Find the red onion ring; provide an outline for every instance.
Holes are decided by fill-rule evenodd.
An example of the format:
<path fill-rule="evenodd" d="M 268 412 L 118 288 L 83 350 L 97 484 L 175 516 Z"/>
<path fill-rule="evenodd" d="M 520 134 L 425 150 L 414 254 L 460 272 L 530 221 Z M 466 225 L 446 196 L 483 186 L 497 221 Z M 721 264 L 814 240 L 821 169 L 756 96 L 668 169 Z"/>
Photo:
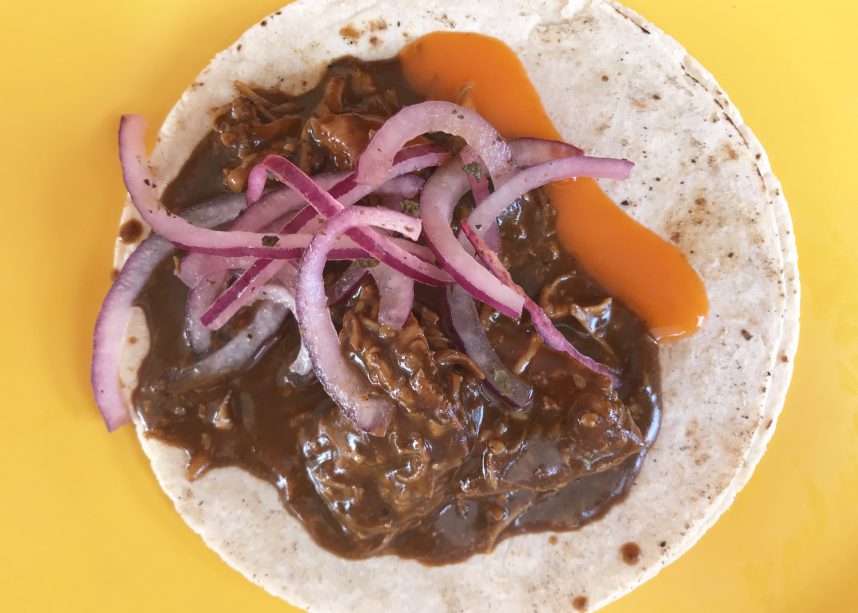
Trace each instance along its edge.
<path fill-rule="evenodd" d="M 134 301 L 157 265 L 174 250 L 173 246 L 161 237 L 150 235 L 129 256 L 105 297 L 96 320 L 91 367 L 91 380 L 96 403 L 110 432 L 130 422 L 130 416 L 123 399 L 119 377 L 119 365 L 125 332 L 129 322 Z M 234 196 L 226 196 L 190 209 L 184 214 L 191 222 L 213 227 L 232 221 L 240 212 L 244 204 Z"/>
<path fill-rule="evenodd" d="M 406 143 L 426 133 L 441 132 L 461 137 L 475 149 L 486 165 L 495 186 L 502 184 L 516 168 L 509 145 L 500 136 L 493 126 L 473 110 L 452 103 L 439 101 L 429 101 L 405 107 L 386 121 L 376 132 L 358 161 L 357 170 L 357 182 L 363 185 L 378 186 L 386 180 L 396 154 Z"/>
<path fill-rule="evenodd" d="M 281 269 L 274 277 L 282 285 L 268 284 L 263 288 L 260 298 L 282 305 L 294 315 L 296 311 L 295 302 L 295 295 L 298 271 L 294 266 Z M 298 354 L 289 366 L 289 371 L 303 377 L 312 372 L 312 366 L 306 346 L 301 337 Z"/>
<path fill-rule="evenodd" d="M 205 382 L 211 376 L 226 372 L 234 372 L 244 368 L 264 353 L 267 341 L 273 336 L 285 320 L 289 312 L 295 312 L 294 290 L 296 272 L 293 267 L 291 273 L 280 272 L 276 278 L 284 285 L 266 284 L 254 299 L 266 301 L 256 312 L 250 324 L 231 339 L 222 347 L 193 365 L 181 369 L 170 376 L 172 380 L 186 385 L 201 381 Z M 298 355 L 290 366 L 290 371 L 303 376 L 310 371 L 308 354 L 302 342 Z"/>
<path fill-rule="evenodd" d="M 156 186 L 147 167 L 144 138 L 146 122 L 141 115 L 124 115 L 120 124 L 119 138 L 120 160 L 126 187 L 137 210 L 154 231 L 176 245 L 191 251 L 228 256 L 250 255 L 274 259 L 295 259 L 301 255 L 310 237 L 298 235 L 276 235 L 276 246 L 265 246 L 272 242 L 272 235 L 241 231 L 220 231 L 197 227 L 167 210 L 155 195 Z M 364 240 L 363 248 L 371 252 L 378 252 L 394 266 L 400 266 L 424 282 L 443 285 L 449 282 L 447 275 L 433 266 L 417 259 L 381 239 L 381 243 L 371 238 Z M 397 172 L 411 172 L 415 166 L 425 163 L 437 163 L 449 155 L 429 146 L 420 146 L 420 150 L 404 152 Z M 310 191 L 317 197 L 342 208 L 339 203 L 299 170 L 300 175 L 309 182 Z M 264 179 L 253 199 L 258 199 L 264 188 Z M 383 253 L 384 247 L 391 251 L 390 255 Z M 346 184 L 354 184 L 353 180 L 345 179 Z"/>
<path fill-rule="evenodd" d="M 425 183 L 424 179 L 416 175 L 407 174 L 392 178 L 374 191 L 372 195 L 379 196 L 386 205 L 390 200 L 395 199 L 398 204 L 403 199 L 417 197 Z M 315 208 L 307 204 L 302 210 L 297 213 L 287 225 L 281 228 L 279 232 L 285 234 L 301 232 L 308 232 L 307 227 L 310 221 L 316 219 L 320 228 L 326 218 L 318 214 Z M 345 207 L 356 203 L 347 195 L 337 198 Z M 331 195 L 335 195 L 335 190 L 330 190 Z"/>
<path fill-rule="evenodd" d="M 526 406 L 532 395 L 532 388 L 503 364 L 488 340 L 473 299 L 462 287 L 454 285 L 446 288 L 444 299 L 446 314 L 453 332 L 463 351 L 474 360 L 486 375 L 484 381 L 494 392 L 518 408 Z"/>
<path fill-rule="evenodd" d="M 302 209 L 295 214 L 281 229 L 281 233 L 288 234 L 297 233 L 303 228 L 307 227 L 315 219 L 320 217 L 315 209 L 310 205 L 305 205 Z"/>
<path fill-rule="evenodd" d="M 461 159 L 464 166 L 463 169 L 472 166 L 476 169 L 476 173 L 466 171 L 475 203 L 478 205 L 489 196 L 488 174 L 485 166 L 477 153 L 470 145 L 466 145 L 459 153 Z"/>
<path fill-rule="evenodd" d="M 211 332 L 201 323 L 201 317 L 208 305 L 212 302 L 226 282 L 228 269 L 218 256 L 207 256 L 200 254 L 190 254 L 181 261 L 177 276 L 190 287 L 187 304 L 185 322 L 185 335 L 194 353 L 201 354 L 209 351 L 211 344 Z M 205 227 L 215 227 L 239 215 L 243 208 L 243 199 L 240 194 L 236 194 L 217 198 L 204 204 L 194 206 L 183 214 L 191 223 Z M 240 223 L 240 219 L 233 219 L 232 227 Z"/>
<path fill-rule="evenodd" d="M 468 216 L 468 223 L 481 234 L 496 224 L 496 220 L 509 205 L 528 192 L 559 180 L 584 177 L 622 180 L 627 179 L 634 165 L 629 161 L 610 158 L 599 158 L 584 156 L 575 156 L 555 159 L 539 163 L 523 170 L 511 177 L 506 183 L 499 187 L 479 206 Z"/>
<path fill-rule="evenodd" d="M 216 270 L 200 279 L 198 283 L 189 289 L 186 309 L 184 330 L 186 339 L 195 354 L 205 354 L 211 349 L 212 331 L 203 324 L 202 317 L 208 307 L 216 298 L 227 281 L 228 273 L 224 270 Z"/>
<path fill-rule="evenodd" d="M 181 261 L 176 276 L 189 288 L 196 288 L 209 275 L 213 272 L 223 272 L 233 270 L 245 270 L 259 259 L 251 256 L 231 257 L 217 256 L 194 253 L 187 256 Z"/>
<path fill-rule="evenodd" d="M 441 131 L 463 137 L 475 150 L 464 150 L 465 162 L 483 159 L 497 189 L 489 196 L 485 168 L 472 185 L 476 199 L 485 201 L 468 220 L 480 229 L 483 218 L 493 222 L 506 206 L 524 193 L 555 180 L 601 173 L 613 178 L 627 177 L 632 165 L 626 161 L 576 157 L 581 151 L 567 144 L 526 138 L 509 145 L 475 112 L 449 103 L 430 102 L 403 109 L 377 132 L 352 175 L 309 178 L 285 159 L 269 156 L 273 168 L 254 168 L 258 178 L 249 183 L 247 199 L 256 205 L 228 231 L 210 230 L 169 212 L 160 202 L 144 154 L 145 120 L 138 116 L 124 116 L 120 125 L 120 157 L 125 183 L 137 210 L 154 231 L 181 248 L 217 256 L 190 267 L 185 279 L 198 285 L 204 269 L 215 279 L 233 267 L 247 268 L 228 308 L 236 309 L 255 297 L 279 303 L 262 305 L 265 312 L 289 308 L 290 290 L 265 282 L 295 270 L 284 261 L 303 256 L 299 286 L 310 301 L 325 306 L 323 281 L 319 300 L 314 270 L 320 280 L 324 262 L 337 256 L 352 259 L 367 254 L 386 262 L 371 271 L 381 289 L 394 283 L 398 289 L 380 292 L 390 300 L 379 312 L 379 321 L 405 322 L 413 302 L 413 278 L 436 286 L 450 283 L 447 275 L 432 265 L 428 254 L 417 255 L 418 245 L 403 249 L 403 242 L 360 226 L 366 224 L 397 231 L 416 239 L 421 225 L 411 217 L 411 228 L 401 219 L 409 217 L 389 211 L 356 207 L 347 211 L 337 198 L 362 197 L 392 176 L 441 162 L 450 155 L 431 145 L 401 149 L 405 142 L 427 132 Z M 108 338 L 123 338 L 133 301 L 159 260 L 152 253 L 167 255 L 172 249 L 168 242 L 155 238 L 143 242 L 129 259 L 107 296 L 97 322 L 93 358 L 93 389 L 110 430 L 128 421 L 116 369 L 122 344 L 110 351 Z M 550 347 L 564 351 L 595 372 L 614 379 L 612 371 L 577 352 L 540 309 L 511 279 L 495 254 L 467 222 L 463 222 L 463 232 L 502 289 L 515 289 L 508 298 L 529 310 L 536 329 Z M 332 378 L 324 388 L 359 425 L 375 433 L 382 432 L 392 404 L 356 396 Z M 191 368 L 195 376 L 230 368 L 252 348 L 250 342 L 224 352 L 235 339 Z M 460 267 L 465 261 L 450 264 L 458 255 L 440 234 L 441 246 L 426 231 L 430 246 L 453 277 L 464 276 Z M 294 191 L 278 190 L 256 203 L 265 186 L 264 170 L 271 170 Z M 319 354 L 319 344 L 331 343 L 330 335 L 307 349 L 317 374 L 334 357 Z M 492 292 L 473 286 L 467 290 L 504 313 L 504 307 L 515 312 Z M 526 165 L 546 156 L 570 156 L 514 174 L 513 152 L 519 164 Z M 329 219 L 320 235 L 291 231 L 316 222 L 316 211 Z M 272 235 L 257 231 L 297 210 L 284 226 L 289 232 Z M 397 195 L 421 190 L 418 176 L 403 179 Z M 338 228 L 348 232 L 354 242 L 325 234 Z M 340 359 L 339 343 L 328 312 L 327 322 Z M 257 323 L 271 325 L 276 318 L 261 317 Z M 316 209 L 297 209 L 304 199 Z M 307 320 L 319 316 L 305 305 Z M 439 205 L 430 217 L 446 214 Z M 447 181 L 456 184 L 458 179 L 451 170 Z M 462 249 L 479 270 L 486 271 Z M 250 292 L 241 300 L 242 287 Z M 390 195 L 380 188 L 379 196 Z M 340 389 L 339 397 L 330 391 Z"/>
<path fill-rule="evenodd" d="M 244 272 L 222 293 L 213 301 L 200 318 L 203 325 L 210 330 L 218 330 L 224 325 L 243 307 L 249 304 L 254 300 L 261 289 L 285 266 L 294 267 L 293 263 L 277 260 L 277 266 L 270 266 L 272 260 L 260 259 Z"/>
<path fill-rule="evenodd" d="M 209 330 L 216 330 L 223 326 L 242 307 L 250 303 L 261 288 L 280 271 L 295 266 L 288 261 L 280 260 L 257 259 L 247 268 L 231 286 L 210 303 L 209 307 L 201 317 L 201 321 Z M 339 242 L 347 246 L 330 250 L 328 256 L 329 260 L 352 260 L 366 257 L 371 255 L 353 243 L 346 237 L 340 237 Z M 430 250 L 422 246 L 396 238 L 390 238 L 391 242 L 416 257 L 431 263 L 435 260 Z"/>
<path fill-rule="evenodd" d="M 230 227 L 230 230 L 242 230 L 260 232 L 280 218 L 288 215 L 291 220 L 307 206 L 301 196 L 284 187 L 280 189 L 270 191 L 246 208 Z M 236 256 L 231 258 L 191 252 L 181 260 L 178 276 L 187 285 L 192 288 L 196 287 L 203 278 L 213 270 L 247 269 L 256 259 L 249 256 Z M 346 171 L 337 173 L 327 173 L 316 177 L 320 185 L 326 188 L 333 186 L 347 176 Z M 242 202 L 245 198 L 243 194 L 235 194 Z M 290 234 L 295 232 L 283 230 L 282 234 Z M 288 222 L 279 225 L 288 227 Z M 272 229 L 270 233 L 275 234 L 277 230 Z"/>
<path fill-rule="evenodd" d="M 443 267 L 461 285 L 476 298 L 511 317 L 519 317 L 525 301 L 509 287 L 503 284 L 472 258 L 455 237 L 450 227 L 453 211 L 458 201 L 468 188 L 467 174 L 461 171 L 461 160 L 451 160 L 435 172 L 425 185 L 420 202 L 427 242 Z M 489 196 L 468 218 L 471 225 L 482 231 L 487 230 L 506 206 L 529 191 L 553 181 L 578 176 L 594 176 L 608 178 L 625 178 L 631 170 L 632 163 L 622 160 L 576 156 L 544 162 L 515 174 Z"/>
<path fill-rule="evenodd" d="M 525 307 L 529 313 L 534 327 L 547 346 L 558 351 L 565 352 L 582 365 L 594 373 L 609 378 L 613 384 L 617 384 L 617 376 L 612 370 L 578 351 L 554 325 L 541 307 L 530 298 L 519 285 L 514 282 L 509 273 L 500 261 L 496 253 L 492 251 L 472 227 L 468 221 L 463 221 L 461 225 L 461 231 L 471 243 L 477 255 L 497 278 L 516 290 L 525 300 Z"/>
<path fill-rule="evenodd" d="M 373 193 L 380 196 L 391 196 L 406 199 L 416 198 L 421 191 L 425 183 L 425 179 L 417 175 L 407 174 L 391 179 L 377 188 Z"/>
<path fill-rule="evenodd" d="M 242 369 L 260 355 L 265 344 L 277 331 L 287 316 L 289 309 L 278 301 L 266 302 L 257 310 L 251 323 L 239 332 L 222 347 L 199 361 L 172 374 L 170 379 L 175 382 L 180 382 L 184 385 L 193 385 L 197 382 L 204 382 L 213 376 L 224 373 L 234 372 Z M 277 292 L 272 287 L 266 287 L 267 292 Z M 270 296 L 263 292 L 259 298 Z"/>
<path fill-rule="evenodd" d="M 336 281 L 328 292 L 328 303 L 330 307 L 341 303 L 351 297 L 369 273 L 369 269 L 353 262 Z"/>
<path fill-rule="evenodd" d="M 205 228 L 210 228 L 219 226 L 230 222 L 234 222 L 244 209 L 244 205 L 241 194 L 226 194 L 193 206 L 182 212 L 181 216 L 192 224 Z"/>
<path fill-rule="evenodd" d="M 263 353 L 266 343 L 282 324 L 289 312 L 295 312 L 294 293 L 297 271 L 290 264 L 290 270 L 281 270 L 275 277 L 282 285 L 270 283 L 264 286 L 254 299 L 267 301 L 256 312 L 249 326 L 238 333 L 220 349 L 196 363 L 177 372 L 172 378 L 183 382 L 203 380 L 214 374 L 239 370 Z M 291 371 L 303 376 L 309 372 L 309 358 L 302 342 L 298 355 L 290 366 Z"/>
<path fill-rule="evenodd" d="M 262 257 L 293 259 L 300 257 L 310 237 L 297 235 L 277 236 L 277 247 L 267 247 L 265 243 L 270 242 L 271 236 L 260 233 L 237 231 L 222 231 L 199 227 L 167 210 L 155 195 L 156 186 L 147 165 L 144 137 L 146 122 L 141 115 L 124 115 L 121 120 L 119 134 L 119 151 L 124 181 L 136 209 L 147 224 L 158 234 L 178 246 L 187 250 L 220 255 L 254 255 Z"/>
<path fill-rule="evenodd" d="M 158 264 L 173 251 L 173 246 L 167 241 L 156 236 L 150 236 L 142 242 L 129 257 L 107 294 L 101 307 L 95 326 L 91 377 L 96 403 L 110 432 L 130 422 L 130 416 L 123 399 L 119 377 L 119 363 L 126 329 L 129 322 L 134 301 Z"/>
<path fill-rule="evenodd" d="M 524 302 L 516 292 L 499 281 L 467 252 L 461 246 L 452 231 L 451 224 L 454 209 L 459 200 L 469 189 L 468 176 L 463 172 L 461 159 L 455 158 L 437 169 L 425 184 L 420 201 L 421 215 L 426 240 L 441 265 L 453 279 L 477 299 L 488 304 L 502 313 L 514 318 L 520 317 Z"/>
<path fill-rule="evenodd" d="M 248 256 L 240 256 L 230 257 L 200 254 L 188 254 L 181 262 L 177 276 L 186 285 L 190 288 L 196 288 L 200 282 L 213 272 L 233 270 L 246 271 L 262 260 L 270 262 L 274 265 L 291 260 L 270 260 Z M 366 257 L 367 253 L 344 238 L 343 247 L 331 251 L 330 260 L 347 260 Z M 399 246 L 419 258 L 429 263 L 434 263 L 436 259 L 429 248 L 397 238 L 390 239 Z"/>
<path fill-rule="evenodd" d="M 280 271 L 292 269 L 292 265 L 280 260 L 257 260 L 222 294 L 215 299 L 199 320 L 207 328 L 215 330 L 223 326 L 239 309 L 253 301 L 260 288 Z M 301 211 L 283 228 L 282 232 L 315 233 L 320 229 L 316 225 L 318 218 L 315 210 L 309 205 Z M 393 178 L 383 185 L 387 189 L 407 194 L 422 187 L 423 181 L 415 176 L 416 181 L 410 180 L 411 175 L 404 175 Z M 428 262 L 434 261 L 427 249 L 409 242 L 391 239 L 392 243 L 399 246 L 416 257 Z M 348 187 L 347 182 L 341 182 L 332 189 L 331 196 L 347 189 L 342 197 L 345 205 L 352 205 L 361 194 L 361 190 Z M 368 254 L 362 251 L 356 255 L 345 248 L 333 249 L 328 255 L 328 259 L 356 259 Z M 407 300 L 408 292 L 408 284 L 403 279 L 389 282 L 398 288 L 403 300 Z M 253 206 L 259 190 L 247 194 L 248 206 Z M 412 155 L 407 163 L 425 163 L 419 159 L 426 157 Z M 345 237 L 341 237 L 340 242 L 351 246 L 351 241 Z M 413 302 L 413 284 L 410 285 L 411 293 Z M 360 249 L 354 244 L 355 251 Z M 430 151 L 430 156 L 436 154 Z"/>
<path fill-rule="evenodd" d="M 570 157 L 584 154 L 581 149 L 565 142 L 534 138 L 519 138 L 509 141 L 516 163 L 522 169 L 552 159 L 564 157 Z M 500 250 L 500 240 L 499 227 L 497 223 L 491 223 L 484 231 L 483 237 L 490 248 L 496 251 Z"/>
<path fill-rule="evenodd" d="M 201 315 L 197 315 L 199 304 L 199 297 L 188 303 L 195 308 L 188 311 L 189 338 L 204 338 L 201 327 L 215 330 L 221 327 L 242 307 L 252 302 L 261 287 L 280 270 L 289 269 L 283 260 L 248 260 L 244 258 L 222 258 L 220 266 L 245 270 L 238 280 L 222 294 L 216 298 L 206 291 L 210 305 Z M 424 182 L 422 178 L 411 175 L 401 175 L 393 178 L 382 186 L 379 190 L 408 196 L 415 195 L 421 189 Z M 281 230 L 281 234 L 308 232 L 313 222 L 319 218 L 313 206 L 308 205 L 299 210 Z M 186 259 L 188 270 L 180 271 L 180 276 L 190 285 L 196 286 L 204 276 L 199 269 L 203 260 L 193 260 L 194 255 L 204 258 L 218 257 L 192 254 Z M 438 156 L 438 152 L 432 148 L 414 147 L 404 162 L 400 162 L 400 169 L 410 165 L 427 163 L 426 157 Z M 331 251 L 328 259 L 354 259 L 367 254 L 343 237 L 342 242 L 348 246 Z M 332 188 L 331 195 L 343 192 L 342 201 L 350 206 L 360 194 L 360 190 L 348 187 L 349 183 L 341 181 Z M 419 258 L 431 263 L 434 259 L 428 250 L 412 243 L 391 239 L 397 244 Z M 249 214 L 271 197 L 267 195 L 255 202 L 256 193 L 249 193 L 247 198 Z M 287 192 L 304 201 L 298 194 L 290 190 Z M 249 228 L 250 224 L 245 220 L 242 225 Z M 210 268 L 203 268 L 207 276 Z M 396 281 L 401 285 L 405 286 L 405 281 Z M 243 215 L 235 225 L 245 219 Z"/>
<path fill-rule="evenodd" d="M 294 315 L 296 310 L 294 293 L 297 280 L 297 270 L 292 268 L 288 270 L 281 270 L 277 277 L 285 286 L 270 284 L 265 285 L 260 293 L 260 298 L 281 305 Z M 312 366 L 306 346 L 302 338 L 297 356 L 289 366 L 289 371 L 303 377 L 312 372 Z"/>
<path fill-rule="evenodd" d="M 313 240 L 305 253 L 300 265 L 296 299 L 297 320 L 317 377 L 327 393 L 360 428 L 375 435 L 382 435 L 385 431 L 394 407 L 388 396 L 376 397 L 368 387 L 368 383 L 343 356 L 339 339 L 328 308 L 323 275 L 328 253 L 337 237 L 356 227 L 370 225 L 401 233 L 416 240 L 421 230 L 420 221 L 406 215 L 385 209 L 361 207 L 349 207 L 327 221 L 323 229 Z"/>
<path fill-rule="evenodd" d="M 374 279 L 378 288 L 380 301 L 378 315 L 378 322 L 382 325 L 396 329 L 402 329 L 412 309 L 414 300 L 414 280 L 409 278 L 388 266 L 381 263 L 369 269 L 369 273 Z"/>
<path fill-rule="evenodd" d="M 584 154 L 583 150 L 571 144 L 561 141 L 523 137 L 508 141 L 516 163 L 520 167 L 528 167 L 552 159 L 570 157 Z"/>
<path fill-rule="evenodd" d="M 271 190 L 253 202 L 247 201 L 246 193 L 244 196 L 248 207 L 230 228 L 234 230 L 260 231 L 267 225 L 283 215 L 296 212 L 305 208 L 306 202 L 302 196 L 287 188 L 283 188 Z M 314 179 L 324 190 L 330 190 L 349 176 L 349 172 L 342 171 L 315 175 Z"/>
<path fill-rule="evenodd" d="M 258 231 L 276 215 L 288 213 L 304 203 L 304 198 L 288 188 L 274 190 L 257 200 L 249 202 L 248 208 L 230 229 Z M 189 287 L 194 288 L 214 270 L 249 269 L 257 259 L 250 256 L 236 256 L 229 258 L 201 253 L 191 253 L 182 260 L 179 276 Z M 450 157 L 446 150 L 436 145 L 416 145 L 402 150 L 397 156 L 392 175 L 415 170 L 438 163 Z M 330 173 L 314 177 L 324 188 L 333 185 L 332 194 L 351 204 L 355 194 L 348 198 L 348 193 L 356 188 L 353 173 Z M 406 174 L 392 179 L 380 189 L 402 193 L 411 198 L 411 192 L 422 188 L 423 180 L 415 176 Z M 296 233 L 318 214 L 310 205 L 305 205 L 280 230 L 281 235 Z M 199 320 L 202 310 L 195 316 L 191 315 L 189 321 L 199 323 L 197 332 L 189 333 L 190 338 L 205 338 Z M 434 260 L 430 253 L 424 255 L 410 251 L 430 264 Z M 198 298 L 193 302 L 195 313 L 202 307 Z M 209 305 L 214 300 L 214 296 L 209 296 Z M 241 198 L 238 194 L 229 198 Z"/>
<path fill-rule="evenodd" d="M 271 155 L 267 157 L 250 172 L 248 179 L 248 200 L 261 192 L 270 173 L 278 180 L 304 196 L 307 201 L 322 215 L 329 218 L 346 207 L 324 190 L 295 165 L 285 158 Z M 372 256 L 404 274 L 426 284 L 437 286 L 449 284 L 449 276 L 435 266 L 420 259 L 391 242 L 388 237 L 372 229 L 351 228 L 346 235 Z M 364 186 L 356 190 L 366 196 L 373 188 Z"/>

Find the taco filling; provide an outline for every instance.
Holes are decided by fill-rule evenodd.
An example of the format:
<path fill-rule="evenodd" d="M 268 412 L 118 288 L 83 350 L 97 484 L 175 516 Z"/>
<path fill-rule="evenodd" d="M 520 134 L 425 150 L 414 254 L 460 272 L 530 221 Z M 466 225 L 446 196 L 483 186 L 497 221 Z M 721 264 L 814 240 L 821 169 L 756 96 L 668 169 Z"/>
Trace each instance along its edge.
<path fill-rule="evenodd" d="M 572 145 L 550 140 L 502 138 L 475 110 L 467 85 L 457 92 L 455 103 L 426 101 L 408 85 L 398 60 L 365 63 L 349 57 L 331 64 L 319 85 L 298 97 L 236 81 L 234 100 L 212 111 L 212 128 L 158 199 L 142 154 L 142 122 L 126 116 L 119 135 L 123 170 L 135 206 L 154 231 L 126 264 L 105 304 L 96 334 L 95 388 L 110 427 L 121 424 L 98 364 L 110 361 L 98 344 L 123 327 L 121 313 L 136 305 L 144 311 L 151 338 L 132 396 L 135 418 L 146 434 L 188 451 L 187 478 L 193 480 L 218 467 L 237 466 L 276 486 L 284 505 L 323 548 L 351 559 L 391 553 L 428 564 L 450 563 L 492 550 L 499 541 L 521 533 L 572 530 L 603 515 L 628 492 L 659 429 L 661 410 L 657 341 L 644 321 L 587 274 L 559 238 L 549 182 L 577 177 L 624 179 L 632 168 L 627 161 L 586 156 Z"/>

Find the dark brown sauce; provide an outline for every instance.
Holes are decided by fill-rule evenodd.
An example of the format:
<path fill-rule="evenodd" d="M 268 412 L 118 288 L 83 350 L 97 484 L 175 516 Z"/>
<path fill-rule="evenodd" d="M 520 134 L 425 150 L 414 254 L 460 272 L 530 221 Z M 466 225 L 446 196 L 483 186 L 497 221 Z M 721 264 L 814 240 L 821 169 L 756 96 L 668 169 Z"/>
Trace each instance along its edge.
<path fill-rule="evenodd" d="M 588 607 L 588 598 L 585 596 L 578 596 L 573 599 L 572 604 L 574 609 L 578 611 L 586 611 Z"/>
<path fill-rule="evenodd" d="M 462 362 L 446 329 L 439 290 L 419 286 L 412 325 L 379 344 L 380 351 L 363 351 L 367 345 L 349 344 L 358 334 L 371 337 L 375 286 L 367 285 L 345 306 L 333 310 L 336 325 L 350 320 L 370 327 L 341 334 L 347 355 L 373 383 L 373 391 L 387 393 L 375 375 L 388 369 L 395 381 L 405 381 L 414 359 L 421 359 L 421 384 L 411 383 L 412 396 L 394 416 L 386 437 L 373 437 L 355 429 L 314 379 L 299 381 L 287 371 L 298 350 L 299 336 L 291 315 L 250 365 L 240 372 L 193 383 L 175 381 L 170 374 L 196 360 L 182 333 L 188 289 L 174 276 L 173 258 L 165 258 L 139 297 L 151 331 L 151 348 L 141 368 L 133 403 L 149 434 L 189 452 L 188 477 L 193 479 L 216 467 L 238 466 L 277 487 L 284 505 L 323 547 L 350 559 L 390 553 L 432 564 L 455 562 L 491 550 L 500 540 L 520 533 L 571 530 L 600 517 L 626 495 L 658 430 L 660 419 L 657 347 L 640 320 L 591 280 L 563 249 L 556 234 L 554 208 L 538 193 L 512 205 L 501 221 L 502 255 L 514 278 L 555 317 L 555 322 L 578 348 L 622 372 L 618 391 L 564 355 L 542 346 L 525 317 L 520 323 L 484 309 L 484 324 L 500 358 L 511 368 L 527 356 L 523 377 L 534 387 L 533 400 L 517 412 L 495 397 Z M 227 190 L 225 171 L 239 162 L 214 132 L 201 142 L 165 194 L 165 204 L 176 211 Z M 394 90 L 400 104 L 417 101 L 400 78 L 397 61 L 367 64 L 347 60 L 334 64 L 320 87 L 294 99 L 307 122 L 332 79 L 359 68 L 373 76 L 379 90 Z M 216 335 L 215 348 L 230 338 L 252 314 L 249 309 Z M 418 353 L 401 353 L 396 346 L 409 329 L 418 333 Z M 332 155 L 313 158 L 320 170 L 341 163 Z M 389 361 L 388 366 L 364 363 L 369 354 Z M 425 403 L 436 394 L 438 406 Z"/>
<path fill-rule="evenodd" d="M 621 555 L 623 560 L 626 564 L 633 565 L 637 564 L 640 561 L 642 553 L 640 546 L 632 542 L 624 544 L 621 548 Z"/>

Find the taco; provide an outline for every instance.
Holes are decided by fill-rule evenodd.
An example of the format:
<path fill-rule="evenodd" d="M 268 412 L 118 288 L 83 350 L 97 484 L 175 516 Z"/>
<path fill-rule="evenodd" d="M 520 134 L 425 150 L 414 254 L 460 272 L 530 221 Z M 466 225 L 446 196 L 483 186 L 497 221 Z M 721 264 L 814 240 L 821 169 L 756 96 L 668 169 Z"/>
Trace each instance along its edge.
<path fill-rule="evenodd" d="M 714 79 L 664 33 L 618 3 L 508 1 L 440 7 L 437 2 L 296 2 L 262 20 L 210 63 L 167 116 L 149 161 L 143 147 L 144 121 L 128 115 L 120 128 L 120 156 L 129 193 L 116 250 L 117 277 L 97 324 L 93 379 L 97 399 L 111 428 L 131 417 L 160 484 L 188 524 L 232 566 L 271 593 L 310 610 L 594 610 L 634 588 L 687 550 L 727 508 L 764 452 L 788 388 L 797 341 L 799 288 L 790 214 L 763 150 Z"/>

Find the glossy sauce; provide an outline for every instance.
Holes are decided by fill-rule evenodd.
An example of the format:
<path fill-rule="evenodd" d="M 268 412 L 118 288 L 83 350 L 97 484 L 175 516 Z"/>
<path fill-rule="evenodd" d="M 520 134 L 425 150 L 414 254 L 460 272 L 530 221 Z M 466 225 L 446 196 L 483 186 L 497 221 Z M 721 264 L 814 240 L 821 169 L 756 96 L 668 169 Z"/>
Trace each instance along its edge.
<path fill-rule="evenodd" d="M 627 494 L 657 433 L 660 419 L 658 350 L 644 323 L 585 274 L 561 245 L 552 204 L 537 191 L 516 201 L 500 219 L 501 253 L 513 278 L 551 310 L 559 327 L 580 350 L 622 373 L 617 390 L 564 355 L 536 343 L 527 319 L 518 322 L 488 310 L 483 315 L 488 337 L 506 366 L 522 363 L 520 373 L 534 389 L 531 403 L 519 410 L 507 406 L 454 359 L 455 343 L 449 336 L 440 291 L 419 285 L 413 314 L 421 320 L 398 333 L 378 332 L 371 283 L 356 299 L 334 309 L 334 321 L 341 321 L 343 351 L 378 393 L 388 393 L 376 383 L 385 377 L 406 407 L 396 411 L 386 437 L 373 437 L 357 431 L 314 378 L 290 377 L 288 367 L 298 350 L 297 326 L 290 316 L 251 362 L 240 370 L 197 379 L 181 374 L 201 357 L 192 352 L 182 332 L 189 290 L 175 277 L 172 257 L 164 259 L 138 298 L 152 332 L 150 350 L 141 367 L 133 404 L 149 435 L 180 447 L 188 452 L 187 477 L 192 480 L 219 466 L 238 466 L 276 486 L 286 507 L 321 546 L 347 559 L 392 554 L 430 564 L 445 564 L 490 551 L 498 541 L 523 533 L 572 530 L 600 517 Z M 201 141 L 162 199 L 176 213 L 226 189 L 224 168 L 240 163 L 214 132 Z M 312 127 L 313 113 L 330 114 L 329 94 L 342 79 L 365 86 L 367 73 L 384 90 L 391 89 L 401 103 L 414 101 L 395 60 L 368 64 L 346 59 L 333 63 L 320 86 L 294 100 L 307 127 Z M 215 349 L 237 335 L 253 316 L 253 308 L 242 311 L 212 340 Z M 341 117 L 366 107 L 370 97 L 345 95 Z M 323 155 L 318 171 L 336 169 L 334 155 Z"/>
<path fill-rule="evenodd" d="M 557 231 L 564 245 L 593 277 L 612 295 L 618 297 L 646 322 L 656 339 L 662 342 L 689 336 L 701 326 L 708 310 L 707 296 L 700 278 L 678 249 L 629 217 L 605 194 L 594 179 L 579 179 L 550 185 L 547 191 L 557 210 Z M 403 71 L 412 89 L 428 99 L 455 100 L 464 85 L 471 84 L 469 95 L 477 110 L 507 138 L 530 137 L 563 140 L 549 118 L 520 60 L 506 44 L 496 39 L 473 33 L 437 32 L 424 36 L 406 47 L 399 53 Z"/>

